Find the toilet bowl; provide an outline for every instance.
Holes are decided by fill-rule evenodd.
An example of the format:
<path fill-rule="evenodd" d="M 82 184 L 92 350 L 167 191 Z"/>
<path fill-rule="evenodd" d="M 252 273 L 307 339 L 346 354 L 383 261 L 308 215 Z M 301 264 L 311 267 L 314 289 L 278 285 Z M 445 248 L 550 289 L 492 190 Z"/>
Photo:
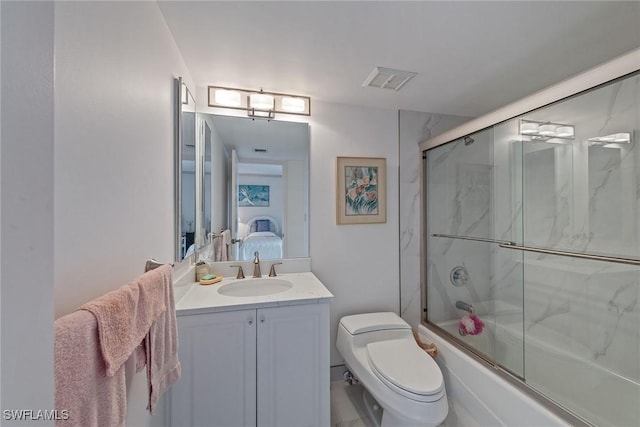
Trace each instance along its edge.
<path fill-rule="evenodd" d="M 448 405 L 442 373 L 433 359 L 416 344 L 410 326 L 393 312 L 380 312 L 346 316 L 340 320 L 337 336 L 337 348 L 344 359 L 347 367 L 366 389 L 364 403 L 369 414 L 375 414 L 378 406 L 382 408 L 381 427 L 434 427 L 440 425 L 446 418 L 448 411 Z M 378 422 L 377 417 L 372 416 L 374 422 Z"/>

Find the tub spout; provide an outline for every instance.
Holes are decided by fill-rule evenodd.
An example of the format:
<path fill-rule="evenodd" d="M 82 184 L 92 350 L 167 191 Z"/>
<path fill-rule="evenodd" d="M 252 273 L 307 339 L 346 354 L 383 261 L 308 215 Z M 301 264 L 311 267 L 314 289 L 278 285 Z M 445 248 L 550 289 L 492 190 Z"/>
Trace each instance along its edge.
<path fill-rule="evenodd" d="M 456 308 L 469 312 L 471 315 L 473 312 L 473 305 L 465 302 L 463 301 L 456 301 Z"/>

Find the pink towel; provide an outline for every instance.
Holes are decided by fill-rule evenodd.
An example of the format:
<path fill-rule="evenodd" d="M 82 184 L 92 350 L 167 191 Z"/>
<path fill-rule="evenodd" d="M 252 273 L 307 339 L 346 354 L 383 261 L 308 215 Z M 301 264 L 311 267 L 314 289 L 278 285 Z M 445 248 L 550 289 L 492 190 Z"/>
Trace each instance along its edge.
<path fill-rule="evenodd" d="M 125 367 L 121 366 L 113 375 L 107 377 L 105 363 L 99 348 L 98 326 L 95 317 L 87 311 L 80 310 L 57 319 L 54 324 L 55 332 L 54 354 L 55 364 L 55 407 L 59 412 L 60 418 L 64 418 L 64 410 L 68 416 L 67 420 L 56 420 L 56 426 L 61 427 L 75 426 L 82 427 L 107 426 L 124 426 L 126 410 L 126 392 Z"/>
<path fill-rule="evenodd" d="M 168 264 L 147 272 L 136 280 L 114 291 L 108 293 L 81 306 L 81 309 L 90 311 L 97 319 L 100 342 L 100 347 L 106 366 L 108 376 L 113 376 L 122 366 L 145 337 L 154 321 L 166 310 L 165 301 L 165 282 L 171 284 L 172 267 Z"/>
<path fill-rule="evenodd" d="M 158 400 L 165 390 L 181 377 L 181 366 L 178 360 L 177 353 L 178 344 L 176 315 L 172 282 L 170 276 L 171 271 L 169 267 L 169 277 L 164 281 L 163 290 L 163 296 L 166 310 L 152 325 L 142 345 L 136 349 L 136 363 L 138 372 L 146 365 L 147 378 L 149 391 L 149 396 L 147 409 L 153 414 Z"/>

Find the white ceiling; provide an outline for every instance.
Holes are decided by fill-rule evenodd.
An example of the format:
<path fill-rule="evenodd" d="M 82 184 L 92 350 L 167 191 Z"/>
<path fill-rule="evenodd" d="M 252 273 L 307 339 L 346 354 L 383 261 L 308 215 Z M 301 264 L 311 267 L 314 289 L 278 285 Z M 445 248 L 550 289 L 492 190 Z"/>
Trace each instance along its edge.
<path fill-rule="evenodd" d="M 329 2 L 159 1 L 160 7 L 197 85 L 217 85 L 307 95 L 316 100 L 393 109 L 405 109 L 466 116 L 478 116 L 636 48 L 640 47 L 640 1 L 619 2 L 609 1 L 521 1 L 503 2 L 413 1 Z M 375 66 L 403 69 L 419 73 L 399 91 L 360 87 Z"/>
<path fill-rule="evenodd" d="M 246 162 L 281 162 L 285 160 L 309 160 L 309 129 L 308 124 L 273 120 L 253 120 L 249 118 L 245 118 L 205 114 L 209 119 L 223 144 L 229 149 L 235 149 L 240 160 Z M 255 152 L 254 149 L 266 149 L 266 152 Z"/>

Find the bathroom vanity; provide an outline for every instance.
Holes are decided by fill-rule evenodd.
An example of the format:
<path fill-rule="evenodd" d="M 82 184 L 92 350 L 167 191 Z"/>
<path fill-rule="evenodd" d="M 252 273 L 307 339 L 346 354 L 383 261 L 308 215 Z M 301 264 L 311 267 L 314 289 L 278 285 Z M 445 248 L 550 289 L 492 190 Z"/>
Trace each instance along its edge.
<path fill-rule="evenodd" d="M 242 279 L 225 278 L 219 284 L 204 286 L 192 282 L 176 302 L 179 342 L 179 356 L 182 366 L 182 377 L 171 389 L 169 405 L 171 426 L 327 426 L 330 421 L 329 396 L 329 303 L 333 296 L 311 272 L 280 275 L 276 278 Z"/>

